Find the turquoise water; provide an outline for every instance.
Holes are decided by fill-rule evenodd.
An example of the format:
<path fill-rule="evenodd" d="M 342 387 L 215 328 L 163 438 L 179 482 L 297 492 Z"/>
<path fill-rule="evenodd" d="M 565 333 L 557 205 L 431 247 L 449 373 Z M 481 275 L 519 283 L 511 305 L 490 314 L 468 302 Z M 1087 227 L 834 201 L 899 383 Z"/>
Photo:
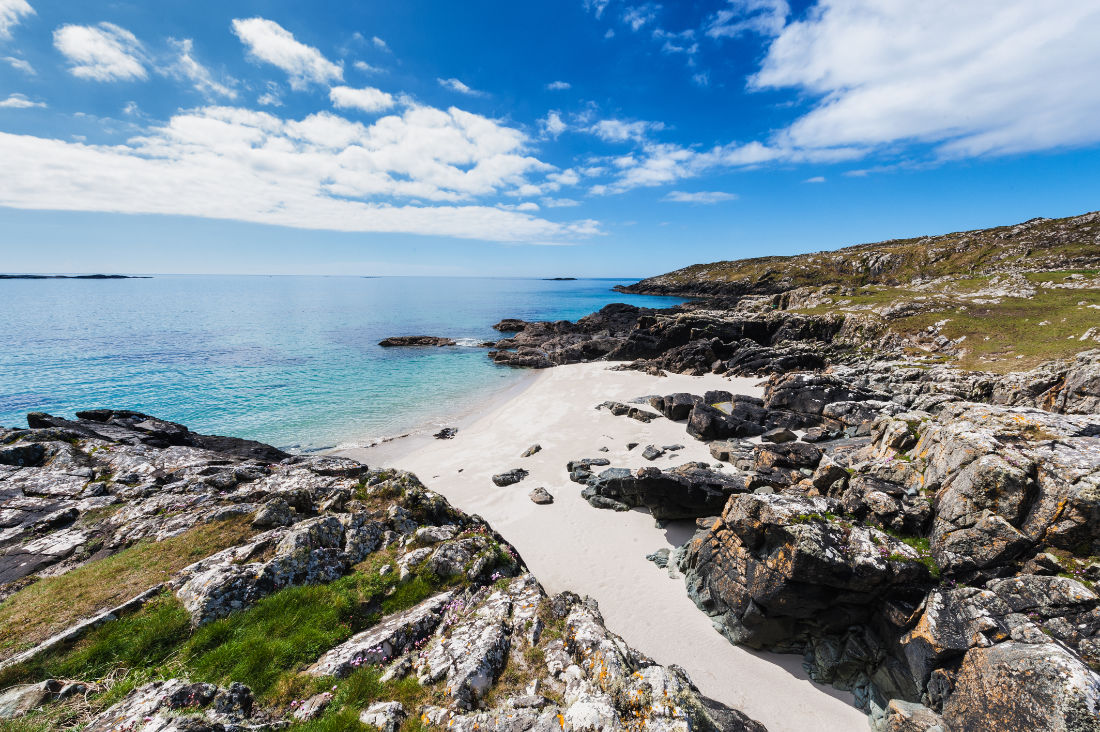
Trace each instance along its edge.
<path fill-rule="evenodd" d="M 365 442 L 446 421 L 447 417 L 467 412 L 521 378 L 521 372 L 490 363 L 483 348 L 382 349 L 376 343 L 385 336 L 421 334 L 485 340 L 501 337 L 488 326 L 507 316 L 533 320 L 576 319 L 614 301 L 664 308 L 679 299 L 618 294 L 610 288 L 627 280 L 548 281 L 527 279 L 199 276 L 160 276 L 150 279 L 110 280 L 0 280 L 0 426 L 24 426 L 28 410 L 70 416 L 77 410 L 104 407 L 133 409 L 181 422 L 199 431 L 253 438 L 281 446 L 308 449 Z"/>

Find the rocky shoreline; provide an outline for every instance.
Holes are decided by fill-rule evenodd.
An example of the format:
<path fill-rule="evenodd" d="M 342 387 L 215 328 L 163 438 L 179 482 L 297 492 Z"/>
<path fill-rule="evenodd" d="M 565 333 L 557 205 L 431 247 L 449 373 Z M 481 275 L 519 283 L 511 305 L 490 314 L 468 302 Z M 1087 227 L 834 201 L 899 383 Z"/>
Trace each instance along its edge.
<path fill-rule="evenodd" d="M 566 592 L 549 598 L 509 544 L 480 518 L 461 513 L 406 472 L 373 469 L 345 458 L 290 456 L 261 443 L 203 435 L 141 413 L 95 410 L 73 421 L 34 413 L 29 429 L 0 430 L 0 487 L 4 492 L 2 646 L 0 716 L 47 728 L 197 730 L 274 729 L 350 719 L 377 729 L 646 729 L 763 730 L 762 725 L 701 695 L 682 671 L 640 655 L 605 627 L 596 603 Z M 312 622 L 305 589 L 345 592 L 355 586 L 358 599 L 332 622 L 324 606 L 314 631 L 330 639 L 279 649 L 279 637 L 259 639 L 263 672 L 217 662 L 218 649 L 196 648 L 202 633 L 246 633 L 286 597 L 297 597 L 295 614 L 267 632 L 275 637 Z M 144 551 L 145 562 L 169 566 L 175 552 L 201 537 L 208 543 L 197 561 L 185 562 L 139 596 L 91 620 L 65 624 L 63 616 L 81 617 L 101 609 L 86 593 L 108 599 L 112 575 L 97 575 L 103 565 Z M 146 638 L 166 614 L 178 618 L 179 629 Z M 90 577 L 98 580 L 98 590 L 71 594 Z M 43 613 L 49 603 L 81 606 Z"/>

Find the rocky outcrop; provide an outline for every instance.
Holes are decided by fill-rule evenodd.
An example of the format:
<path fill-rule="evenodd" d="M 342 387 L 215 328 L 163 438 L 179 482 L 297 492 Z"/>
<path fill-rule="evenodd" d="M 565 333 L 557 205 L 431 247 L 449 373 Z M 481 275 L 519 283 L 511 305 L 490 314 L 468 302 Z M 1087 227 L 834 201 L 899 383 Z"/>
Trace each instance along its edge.
<path fill-rule="evenodd" d="M 227 453 L 172 442 L 193 441 L 191 433 L 152 423 L 134 429 L 131 418 L 106 415 L 103 422 L 81 420 L 65 431 L 56 426 L 0 431 L 7 461 L 0 476 L 9 567 L 38 543 L 48 546 L 99 539 L 101 550 L 60 559 L 72 568 L 98 560 L 141 538 L 153 542 L 231 515 L 247 531 L 230 546 L 174 572 L 169 582 L 63 632 L 2 668 L 6 680 L 19 682 L 0 696 L 0 715 L 26 716 L 31 725 L 48 725 L 55 706 L 76 693 L 87 695 L 80 723 L 93 730 L 150 728 L 201 731 L 281 729 L 292 723 L 350 717 L 382 729 L 398 730 L 407 717 L 463 729 L 518 729 L 540 724 L 557 729 L 623 728 L 643 723 L 659 730 L 763 730 L 751 720 L 702 696 L 679 668 L 661 666 L 634 651 L 606 629 L 594 602 L 567 593 L 551 600 L 512 549 L 480 519 L 459 513 L 407 472 L 370 469 L 354 461 L 323 457 L 285 457 L 273 463 L 252 457 L 266 448 L 224 441 Z M 177 677 L 136 686 L 108 709 L 98 703 L 104 687 L 87 679 L 64 682 L 34 676 L 60 657 L 74 673 L 118 679 L 127 669 L 86 663 L 70 644 L 86 631 L 139 620 L 140 613 L 172 611 L 200 626 L 217 621 L 239 628 L 278 605 L 252 608 L 265 598 L 306 585 L 352 586 L 364 587 L 361 603 L 349 616 L 357 626 L 340 641 L 318 646 L 304 662 L 265 657 L 289 688 L 311 690 L 301 700 L 256 702 L 249 687 L 185 662 L 168 666 Z M 347 699 L 372 671 L 378 695 L 367 708 L 351 707 Z M 163 640 L 173 658 L 187 658 L 188 632 L 167 631 Z M 410 706 L 399 680 L 411 674 L 426 687 L 424 702 Z M 578 460 L 577 470 L 607 460 Z"/>
<path fill-rule="evenodd" d="M 610 468 L 588 478 L 582 496 L 596 507 L 623 510 L 641 505 L 650 510 L 655 519 L 683 519 L 714 515 L 719 512 L 731 495 L 747 490 L 744 481 L 729 475 L 711 470 L 697 464 L 689 463 L 665 472 L 655 467 L 642 468 L 635 471 L 621 468 Z"/>
<path fill-rule="evenodd" d="M 396 337 L 389 337 L 379 341 L 378 345 L 382 347 L 423 347 L 428 346 L 432 347 L 453 346 L 457 345 L 456 341 L 450 338 L 434 336 L 398 336 Z"/>

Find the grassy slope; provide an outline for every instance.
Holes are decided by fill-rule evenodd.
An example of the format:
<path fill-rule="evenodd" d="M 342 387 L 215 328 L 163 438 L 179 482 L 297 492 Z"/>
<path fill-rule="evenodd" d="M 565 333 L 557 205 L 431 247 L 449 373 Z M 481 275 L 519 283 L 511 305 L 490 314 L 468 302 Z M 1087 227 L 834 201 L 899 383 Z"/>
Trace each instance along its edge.
<path fill-rule="evenodd" d="M 834 251 L 783 257 L 765 257 L 694 265 L 642 281 L 630 289 L 641 292 L 654 291 L 685 294 L 767 294 L 803 286 L 834 284 L 845 286 L 907 283 L 915 278 L 932 279 L 945 276 L 971 276 L 1000 271 L 1063 268 L 1079 269 L 1100 266 L 1100 215 L 1087 214 L 1063 219 L 1037 220 L 1016 225 L 942 235 L 859 245 Z"/>
<path fill-rule="evenodd" d="M 220 550 L 243 543 L 257 532 L 249 526 L 249 518 L 239 517 L 196 527 L 180 535 L 160 542 L 144 541 L 109 557 L 91 562 L 59 576 L 42 579 L 22 589 L 0 604 L 0 658 L 9 657 L 32 646 L 81 619 L 117 605 L 170 578 L 181 569 Z"/>

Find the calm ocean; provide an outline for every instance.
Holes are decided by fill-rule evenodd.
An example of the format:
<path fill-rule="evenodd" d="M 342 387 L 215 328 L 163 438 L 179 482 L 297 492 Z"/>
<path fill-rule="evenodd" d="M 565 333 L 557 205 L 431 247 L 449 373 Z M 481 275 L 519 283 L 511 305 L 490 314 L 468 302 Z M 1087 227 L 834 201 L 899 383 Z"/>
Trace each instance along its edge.
<path fill-rule="evenodd" d="M 204 276 L 160 276 L 150 279 L 106 280 L 0 280 L 0 426 L 26 426 L 25 412 L 37 410 L 70 417 L 76 410 L 103 407 L 134 409 L 183 423 L 198 431 L 252 438 L 285 447 L 310 449 L 360 443 L 447 421 L 448 417 L 464 413 L 519 380 L 521 372 L 491 364 L 480 347 L 382 349 L 376 343 L 385 336 L 423 334 L 482 340 L 501 337 L 488 326 L 505 317 L 538 320 L 575 319 L 615 301 L 662 308 L 681 300 L 612 293 L 611 287 L 629 280 L 548 281 L 529 279 Z"/>

